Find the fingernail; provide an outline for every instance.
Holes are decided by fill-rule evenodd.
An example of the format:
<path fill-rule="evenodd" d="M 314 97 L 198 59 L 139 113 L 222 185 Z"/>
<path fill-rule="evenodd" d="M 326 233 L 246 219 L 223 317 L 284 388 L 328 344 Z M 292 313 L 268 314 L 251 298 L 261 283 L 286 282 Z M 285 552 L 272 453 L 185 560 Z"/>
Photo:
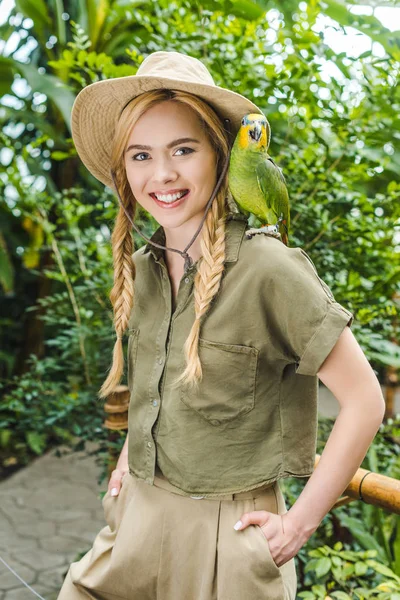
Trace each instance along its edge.
<path fill-rule="evenodd" d="M 241 528 L 243 524 L 242 523 L 240 519 L 234 526 L 234 529 L 237 530 Z"/>
<path fill-rule="evenodd" d="M 111 492 L 111 496 L 115 496 L 118 495 L 118 489 L 116 488 L 112 488 Z"/>

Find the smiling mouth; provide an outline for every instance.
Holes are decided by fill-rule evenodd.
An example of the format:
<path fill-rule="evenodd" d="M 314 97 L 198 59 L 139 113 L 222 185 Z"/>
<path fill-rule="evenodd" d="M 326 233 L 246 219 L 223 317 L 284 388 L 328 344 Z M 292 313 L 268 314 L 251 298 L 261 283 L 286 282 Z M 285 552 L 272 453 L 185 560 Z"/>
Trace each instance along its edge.
<path fill-rule="evenodd" d="M 178 203 L 179 201 L 184 199 L 189 195 L 190 191 L 191 190 L 187 189 L 185 190 L 181 190 L 183 191 L 178 194 L 171 194 L 159 195 L 164 197 L 157 197 L 154 193 L 150 193 L 150 196 L 158 203 L 166 205 L 172 205 Z"/>

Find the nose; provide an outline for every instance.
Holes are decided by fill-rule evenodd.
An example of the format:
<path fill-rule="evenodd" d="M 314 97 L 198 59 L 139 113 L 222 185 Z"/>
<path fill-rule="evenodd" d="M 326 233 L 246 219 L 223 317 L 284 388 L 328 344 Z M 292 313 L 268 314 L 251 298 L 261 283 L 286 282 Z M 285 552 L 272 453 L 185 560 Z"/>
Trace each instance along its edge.
<path fill-rule="evenodd" d="M 163 184 L 170 181 L 175 181 L 178 177 L 177 169 L 172 160 L 167 157 L 163 157 L 158 159 L 154 159 L 153 166 L 153 179 L 152 177 L 153 184 Z"/>

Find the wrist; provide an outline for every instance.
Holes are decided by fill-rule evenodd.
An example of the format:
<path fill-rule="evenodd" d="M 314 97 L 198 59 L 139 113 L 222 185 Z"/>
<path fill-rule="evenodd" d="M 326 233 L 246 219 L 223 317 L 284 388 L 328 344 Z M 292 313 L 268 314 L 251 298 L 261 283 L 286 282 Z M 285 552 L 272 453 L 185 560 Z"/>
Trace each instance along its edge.
<path fill-rule="evenodd" d="M 128 470 L 128 436 L 127 436 L 116 465 L 116 469 L 118 469 L 124 472 Z"/>
<path fill-rule="evenodd" d="M 123 459 L 121 461 L 121 456 L 116 465 L 116 470 L 118 470 L 124 473 L 125 472 L 129 470 L 128 461 Z"/>
<path fill-rule="evenodd" d="M 297 533 L 298 537 L 305 543 L 312 535 L 318 528 L 319 524 L 311 519 L 309 514 L 300 514 L 295 508 L 294 504 L 290 509 L 285 515 L 285 519 L 288 520 L 293 528 Z"/>

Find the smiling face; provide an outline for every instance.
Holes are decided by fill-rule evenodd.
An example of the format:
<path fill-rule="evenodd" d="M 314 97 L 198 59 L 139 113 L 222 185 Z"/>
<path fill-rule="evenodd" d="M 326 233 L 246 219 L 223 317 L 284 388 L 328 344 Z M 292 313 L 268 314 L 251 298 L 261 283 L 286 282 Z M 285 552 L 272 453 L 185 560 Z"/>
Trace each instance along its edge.
<path fill-rule="evenodd" d="M 187 243 L 199 225 L 207 203 L 216 184 L 216 154 L 194 110 L 188 106 L 170 100 L 166 100 L 149 109 L 139 119 L 131 131 L 126 147 L 125 158 L 126 175 L 133 194 L 140 205 L 153 216 L 158 223 L 164 227 L 167 239 L 173 239 L 175 243 Z M 176 196 L 182 192 L 186 192 L 181 199 Z"/>

